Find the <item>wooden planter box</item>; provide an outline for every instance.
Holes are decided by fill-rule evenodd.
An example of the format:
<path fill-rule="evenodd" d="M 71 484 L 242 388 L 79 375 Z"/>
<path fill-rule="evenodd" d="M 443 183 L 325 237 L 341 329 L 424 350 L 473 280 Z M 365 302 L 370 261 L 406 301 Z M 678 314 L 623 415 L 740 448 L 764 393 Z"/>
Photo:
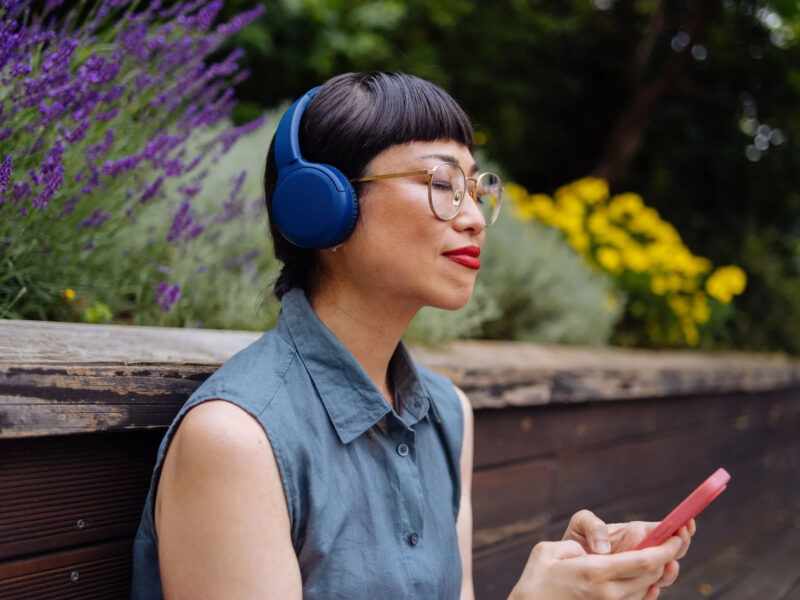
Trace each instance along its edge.
<path fill-rule="evenodd" d="M 777 356 L 719 355 L 550 347 L 527 344 L 468 341 L 434 349 L 413 348 L 417 360 L 450 377 L 469 394 L 475 410 L 474 531 L 475 588 L 478 600 L 504 599 L 518 577 L 533 545 L 542 539 L 560 539 L 570 514 L 587 507 L 609 522 L 636 519 L 658 520 L 719 465 L 734 476 L 729 488 L 699 520 L 699 530 L 676 585 L 661 596 L 678 600 L 694 598 L 800 598 L 800 362 Z M 157 447 L 164 430 L 186 398 L 226 358 L 258 337 L 252 333 L 0 321 L 0 599 L 75 598 L 79 599 L 125 598 L 129 593 L 131 543 L 148 486 Z"/>

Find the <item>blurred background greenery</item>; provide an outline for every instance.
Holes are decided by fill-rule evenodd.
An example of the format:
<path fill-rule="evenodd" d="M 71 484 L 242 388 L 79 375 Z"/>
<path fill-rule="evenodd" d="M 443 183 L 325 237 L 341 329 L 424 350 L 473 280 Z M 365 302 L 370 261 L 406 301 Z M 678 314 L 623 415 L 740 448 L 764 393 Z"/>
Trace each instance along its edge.
<path fill-rule="evenodd" d="M 505 176 L 533 192 L 552 193 L 557 187 L 592 173 L 608 180 L 613 191 L 636 191 L 679 231 L 687 247 L 716 264 L 737 264 L 748 274 L 747 290 L 735 302 L 730 316 L 702 345 L 800 353 L 800 2 L 793 0 L 576 0 L 559 2 L 508 0 L 441 0 L 431 3 L 420 0 L 268 0 L 261 20 L 236 36 L 254 73 L 240 88 L 236 118 L 244 120 L 345 70 L 403 70 L 433 80 L 453 94 L 473 118 L 481 148 L 502 166 Z M 229 0 L 224 10 L 232 13 L 252 4 L 244 0 Z"/>
<path fill-rule="evenodd" d="M 539 342 L 800 352 L 800 0 L 493 0 L 407 0 L 264 0 L 264 14 L 222 44 L 206 62 L 223 61 L 236 46 L 245 50 L 237 63 L 252 73 L 238 82 L 231 120 L 188 138 L 186 152 L 199 153 L 207 137 L 265 116 L 267 124 L 242 136 L 215 159 L 192 203 L 192 218 L 206 227 L 197 238 L 168 241 L 192 178 L 175 177 L 123 227 L 88 229 L 103 252 L 76 252 L 68 269 L 58 262 L 67 252 L 33 260 L 38 271 L 0 273 L 0 314 L 8 318 L 40 318 L 180 326 L 263 329 L 274 324 L 279 307 L 268 289 L 278 269 L 266 236 L 261 183 L 266 147 L 286 102 L 333 75 L 347 71 L 402 70 L 439 83 L 463 105 L 475 123 L 478 161 L 510 182 L 503 216 L 489 232 L 484 263 L 472 302 L 455 314 L 425 308 L 409 329 L 409 338 L 429 343 L 464 336 L 535 340 Z M 251 0 L 226 0 L 215 22 L 224 22 L 259 5 Z M 34 251 L 50 234 L 42 228 L 25 230 Z M 14 216 L 6 204 L 4 244 L 15 238 Z M 137 130 L 134 113 L 122 113 L 125 128 Z M 98 41 L 79 55 L 107 51 Z M 0 141 L 1 158 L 17 149 Z M 48 227 L 63 228 L 63 223 L 51 218 Z M 103 207 L 115 215 L 113 201 Z"/>

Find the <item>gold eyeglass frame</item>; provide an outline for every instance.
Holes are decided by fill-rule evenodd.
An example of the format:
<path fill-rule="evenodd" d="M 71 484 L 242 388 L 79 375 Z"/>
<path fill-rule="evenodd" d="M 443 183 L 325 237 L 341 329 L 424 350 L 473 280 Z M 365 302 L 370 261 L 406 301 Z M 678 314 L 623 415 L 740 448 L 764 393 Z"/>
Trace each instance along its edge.
<path fill-rule="evenodd" d="M 500 192 L 499 199 L 494 208 L 491 222 L 485 224 L 487 227 L 495 223 L 498 217 L 502 203 L 502 197 L 503 187 L 501 178 L 497 174 L 489 172 L 479 173 L 477 178 L 467 177 L 460 165 L 450 162 L 443 162 L 430 169 L 380 175 L 369 176 L 350 180 L 351 183 L 367 182 L 386 179 L 406 177 L 420 175 L 428 175 L 428 196 L 430 208 L 435 217 L 443 221 L 449 221 L 455 219 L 460 212 L 464 204 L 463 197 L 468 188 L 469 182 L 473 182 L 472 190 L 469 194 L 477 203 L 476 195 L 479 180 L 486 175 L 494 176 L 500 183 Z M 450 218 L 444 218 L 439 215 L 435 209 L 433 204 L 432 185 L 433 175 L 436 170 L 445 165 L 451 165 L 456 167 L 461 171 L 465 181 L 465 190 L 456 190 L 454 196 L 459 203 L 458 209 Z"/>

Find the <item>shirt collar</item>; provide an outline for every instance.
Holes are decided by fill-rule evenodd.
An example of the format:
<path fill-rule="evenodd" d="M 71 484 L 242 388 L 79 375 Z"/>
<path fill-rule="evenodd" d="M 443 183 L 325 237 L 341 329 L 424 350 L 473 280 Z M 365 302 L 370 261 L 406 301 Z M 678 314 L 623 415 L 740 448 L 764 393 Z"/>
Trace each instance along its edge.
<path fill-rule="evenodd" d="M 392 408 L 350 352 L 316 315 L 301 289 L 295 288 L 283 295 L 279 328 L 288 332 L 310 375 L 325 408 L 342 443 L 348 443 L 362 434 L 374 425 L 384 416 L 392 412 Z M 401 340 L 390 362 L 389 369 L 395 388 L 395 398 L 402 404 L 403 420 L 410 426 L 422 419 L 430 412 L 432 420 L 441 421 L 428 392 L 422 384 L 406 347 Z"/>

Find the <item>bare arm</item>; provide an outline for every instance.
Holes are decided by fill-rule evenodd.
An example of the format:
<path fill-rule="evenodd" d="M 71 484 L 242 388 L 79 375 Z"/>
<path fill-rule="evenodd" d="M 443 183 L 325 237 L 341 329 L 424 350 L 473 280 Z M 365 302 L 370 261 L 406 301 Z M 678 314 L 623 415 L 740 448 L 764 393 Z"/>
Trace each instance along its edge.
<path fill-rule="evenodd" d="M 461 498 L 457 526 L 458 542 L 462 565 L 463 576 L 460 600 L 474 600 L 474 591 L 472 575 L 472 516 L 471 493 L 473 458 L 473 414 L 471 405 L 467 397 L 460 389 L 456 388 L 457 393 L 461 401 L 464 418 L 464 429 L 460 461 L 461 481 Z"/>
<path fill-rule="evenodd" d="M 302 585 L 298 563 L 291 543 L 289 514 L 278 468 L 270 443 L 263 429 L 253 417 L 235 405 L 220 400 L 206 402 L 189 411 L 177 431 L 165 458 L 156 500 L 155 520 L 159 543 L 159 559 L 164 596 L 169 600 L 225 598 L 233 599 L 292 600 L 302 598 Z"/>

